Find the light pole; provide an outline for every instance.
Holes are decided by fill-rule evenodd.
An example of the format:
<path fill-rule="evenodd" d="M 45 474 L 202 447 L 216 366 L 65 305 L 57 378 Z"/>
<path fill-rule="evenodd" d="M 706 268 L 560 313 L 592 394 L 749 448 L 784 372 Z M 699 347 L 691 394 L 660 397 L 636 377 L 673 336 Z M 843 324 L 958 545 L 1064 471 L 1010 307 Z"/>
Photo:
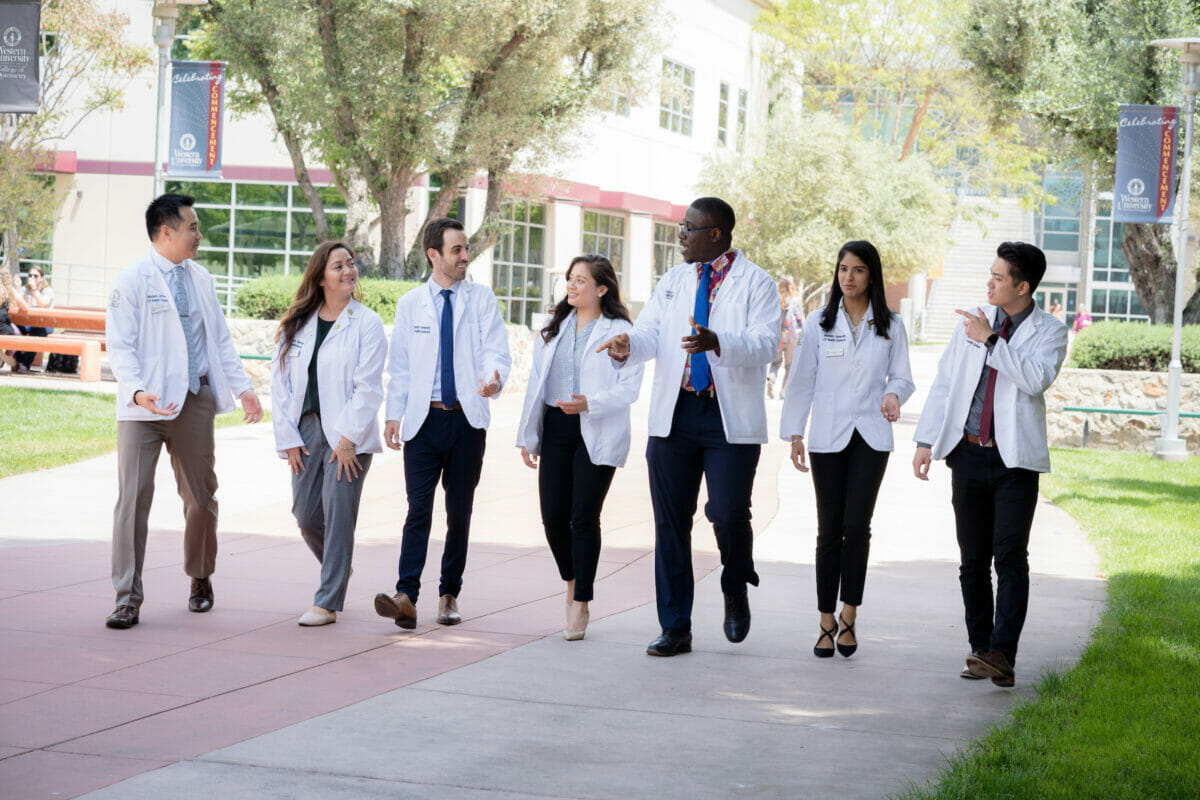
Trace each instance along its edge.
<path fill-rule="evenodd" d="M 154 178 L 154 198 L 163 193 L 165 181 L 162 160 L 163 131 L 167 93 L 167 75 L 170 58 L 170 52 L 175 36 L 175 25 L 180 6 L 205 4 L 208 0 L 154 0 L 152 12 L 155 21 L 154 40 L 159 52 L 157 97 L 153 172 Z"/>
<path fill-rule="evenodd" d="M 1172 354 L 1168 372 L 1167 404 L 1161 437 L 1155 443 L 1154 457 L 1170 461 L 1182 461 L 1188 457 L 1186 443 L 1178 434 L 1182 373 L 1181 356 L 1182 310 L 1187 299 L 1184 295 L 1185 279 L 1192 269 L 1191 253 L 1193 236 L 1189 222 L 1189 207 L 1191 176 L 1192 130 L 1196 96 L 1200 86 L 1200 38 L 1156 39 L 1151 45 L 1179 50 L 1182 67 L 1182 90 L 1185 96 L 1185 147 L 1182 178 L 1180 190 L 1180 221 L 1175 251 L 1177 266 L 1174 304 Z"/>

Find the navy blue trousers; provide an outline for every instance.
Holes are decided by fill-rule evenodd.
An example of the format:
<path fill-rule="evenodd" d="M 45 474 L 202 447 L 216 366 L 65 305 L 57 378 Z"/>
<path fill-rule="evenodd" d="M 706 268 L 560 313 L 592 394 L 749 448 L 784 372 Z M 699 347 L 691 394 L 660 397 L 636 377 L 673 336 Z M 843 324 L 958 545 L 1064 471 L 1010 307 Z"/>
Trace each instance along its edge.
<path fill-rule="evenodd" d="M 762 446 L 730 443 L 726 440 L 718 400 L 681 390 L 668 437 L 650 437 L 646 448 L 656 533 L 655 566 L 658 617 L 662 628 L 683 631 L 690 630 L 694 588 L 691 547 L 691 531 L 702 477 L 709 494 L 704 513 L 713 526 L 722 562 L 721 587 L 726 594 L 745 592 L 747 584 L 758 585 L 759 579 L 753 566 L 751 514 L 750 510 L 753 482 Z"/>
<path fill-rule="evenodd" d="M 441 566 L 439 595 L 459 596 L 466 562 L 474 493 L 479 481 L 486 442 L 486 430 L 472 428 L 461 410 L 432 409 L 414 438 L 404 444 L 403 452 L 408 511 L 404 526 L 396 591 L 406 593 L 415 604 L 419 593 L 420 579 L 425 563 L 432 522 L 434 495 L 439 479 L 444 487 L 447 530 Z"/>

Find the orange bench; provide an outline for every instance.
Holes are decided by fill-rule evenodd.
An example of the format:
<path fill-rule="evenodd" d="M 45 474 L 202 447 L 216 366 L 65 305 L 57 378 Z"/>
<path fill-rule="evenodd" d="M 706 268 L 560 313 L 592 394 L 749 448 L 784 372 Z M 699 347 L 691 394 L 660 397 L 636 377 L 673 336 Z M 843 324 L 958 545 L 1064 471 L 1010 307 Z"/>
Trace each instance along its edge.
<path fill-rule="evenodd" d="M 101 342 L 94 338 L 79 338 L 56 336 L 41 337 L 37 336 L 7 335 L 0 335 L 0 350 L 9 350 L 29 352 L 45 352 L 80 356 L 79 375 L 81 381 L 99 381 L 101 377 Z"/>
<path fill-rule="evenodd" d="M 101 309 L 79 308 L 31 308 L 25 311 L 10 308 L 10 317 L 13 323 L 28 327 L 58 328 L 105 333 L 105 311 Z"/>

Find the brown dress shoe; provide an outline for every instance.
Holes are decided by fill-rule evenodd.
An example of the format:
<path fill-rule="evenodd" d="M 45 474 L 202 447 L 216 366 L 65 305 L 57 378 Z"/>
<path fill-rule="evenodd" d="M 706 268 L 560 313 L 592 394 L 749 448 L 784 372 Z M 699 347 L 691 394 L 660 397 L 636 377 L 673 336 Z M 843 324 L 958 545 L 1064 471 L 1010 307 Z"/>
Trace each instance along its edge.
<path fill-rule="evenodd" d="M 1010 687 L 1015 685 L 1015 670 L 1006 657 L 1002 652 L 993 650 L 985 653 L 974 653 L 966 659 L 966 664 L 972 673 L 978 676 L 991 678 L 993 684 L 1003 687 Z"/>
<path fill-rule="evenodd" d="M 416 628 L 417 616 L 415 606 L 405 593 L 400 592 L 392 596 L 382 593 L 376 595 L 374 601 L 375 611 L 381 616 L 394 619 L 396 625 L 405 629 L 412 629 Z"/>
<path fill-rule="evenodd" d="M 119 605 L 107 619 L 106 624 L 107 627 L 117 629 L 127 629 L 139 623 L 139 612 L 138 608 L 127 605 Z"/>
<path fill-rule="evenodd" d="M 209 611 L 213 607 L 214 595 L 210 578 L 203 578 L 199 579 L 193 578 L 188 606 L 190 611 L 200 613 Z"/>
<path fill-rule="evenodd" d="M 441 596 L 439 602 L 439 611 L 437 619 L 438 623 L 444 625 L 452 625 L 459 624 L 462 620 L 457 608 L 456 598 L 451 595 L 447 594 Z"/>

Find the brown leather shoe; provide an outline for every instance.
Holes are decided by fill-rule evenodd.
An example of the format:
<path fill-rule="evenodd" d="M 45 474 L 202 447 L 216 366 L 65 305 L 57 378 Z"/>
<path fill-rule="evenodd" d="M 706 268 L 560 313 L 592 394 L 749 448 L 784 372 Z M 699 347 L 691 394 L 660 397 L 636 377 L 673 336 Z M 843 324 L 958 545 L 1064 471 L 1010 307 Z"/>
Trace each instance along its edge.
<path fill-rule="evenodd" d="M 1002 652 L 993 650 L 985 653 L 972 653 L 966 660 L 967 667 L 975 676 L 991 678 L 993 684 L 1003 687 L 1010 687 L 1015 685 L 1015 670 L 1006 657 Z"/>
<path fill-rule="evenodd" d="M 193 578 L 188 606 L 190 611 L 200 613 L 209 611 L 213 607 L 214 595 L 210 578 L 203 578 L 199 579 Z"/>
<path fill-rule="evenodd" d="M 115 629 L 127 629 L 139 623 L 139 612 L 138 608 L 128 605 L 119 605 L 107 619 L 106 626 Z"/>
<path fill-rule="evenodd" d="M 394 619 L 396 625 L 405 629 L 412 629 L 416 628 L 417 616 L 415 606 L 405 593 L 400 592 L 392 596 L 382 593 L 375 595 L 374 605 L 376 612 L 381 616 Z"/>
<path fill-rule="evenodd" d="M 451 595 L 447 594 L 441 596 L 439 602 L 439 611 L 437 619 L 438 623 L 444 625 L 454 625 L 459 624 L 462 620 L 457 608 L 456 598 Z"/>

